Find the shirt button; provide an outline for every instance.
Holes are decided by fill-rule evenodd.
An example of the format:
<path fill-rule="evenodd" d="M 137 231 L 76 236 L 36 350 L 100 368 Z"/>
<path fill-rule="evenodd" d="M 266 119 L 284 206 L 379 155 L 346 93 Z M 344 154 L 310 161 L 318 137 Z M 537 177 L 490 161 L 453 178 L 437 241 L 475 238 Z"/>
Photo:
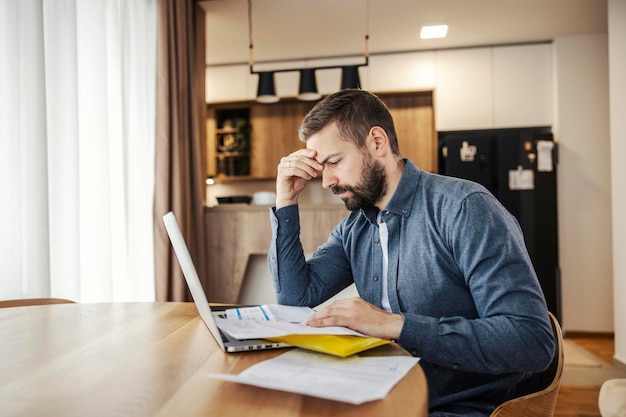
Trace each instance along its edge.
<path fill-rule="evenodd" d="M 288 218 L 284 220 L 286 221 L 284 222 L 289 223 L 290 221 L 290 219 Z"/>
<path fill-rule="evenodd" d="M 374 282 L 378 281 L 379 277 L 377 276 L 373 276 L 372 279 Z"/>
<path fill-rule="evenodd" d="M 453 364 L 453 369 L 456 370 L 460 369 L 461 365 L 460 367 L 460 364 L 456 363 Z"/>
<path fill-rule="evenodd" d="M 403 209 L 402 212 L 403 214 L 407 214 L 408 212 L 408 210 L 407 209 Z"/>
<path fill-rule="evenodd" d="M 379 243 L 380 240 L 377 236 L 374 240 L 375 243 Z"/>

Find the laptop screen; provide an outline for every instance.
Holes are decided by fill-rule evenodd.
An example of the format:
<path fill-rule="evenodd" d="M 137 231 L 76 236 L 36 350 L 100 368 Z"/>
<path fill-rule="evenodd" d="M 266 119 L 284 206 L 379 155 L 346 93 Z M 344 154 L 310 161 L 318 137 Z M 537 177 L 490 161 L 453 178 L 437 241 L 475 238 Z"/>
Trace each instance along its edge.
<path fill-rule="evenodd" d="M 219 331 L 212 314 L 212 312 L 186 244 L 174 213 L 170 211 L 162 217 L 169 237 L 182 270 L 196 307 L 201 317 L 214 338 L 224 352 L 225 347 Z"/>

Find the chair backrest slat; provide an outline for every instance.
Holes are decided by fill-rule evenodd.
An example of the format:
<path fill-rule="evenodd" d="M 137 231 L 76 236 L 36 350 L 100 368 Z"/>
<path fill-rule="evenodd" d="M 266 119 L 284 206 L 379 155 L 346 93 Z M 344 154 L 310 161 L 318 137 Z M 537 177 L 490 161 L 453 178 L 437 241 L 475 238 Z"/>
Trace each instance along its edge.
<path fill-rule="evenodd" d="M 552 417 L 555 411 L 563 367 L 564 359 L 562 330 L 558 321 L 552 313 L 549 313 L 556 342 L 556 347 L 554 357 L 548 368 L 542 372 L 541 377 L 542 384 L 545 388 L 533 393 L 510 400 L 502 404 L 495 409 L 490 417 Z"/>

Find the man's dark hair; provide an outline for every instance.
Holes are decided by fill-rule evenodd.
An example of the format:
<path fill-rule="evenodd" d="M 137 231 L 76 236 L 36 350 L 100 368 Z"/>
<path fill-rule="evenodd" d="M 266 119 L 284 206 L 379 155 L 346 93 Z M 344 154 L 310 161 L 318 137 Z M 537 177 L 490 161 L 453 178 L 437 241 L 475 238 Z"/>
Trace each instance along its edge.
<path fill-rule="evenodd" d="M 365 145 L 365 139 L 372 127 L 378 126 L 385 130 L 388 136 L 390 148 L 393 154 L 400 155 L 393 118 L 384 102 L 374 94 L 360 89 L 344 89 L 325 98 L 316 104 L 313 108 L 304 118 L 299 129 L 299 139 L 305 143 L 310 137 L 335 121 L 341 136 L 346 140 L 354 143 L 358 148 L 363 149 Z"/>

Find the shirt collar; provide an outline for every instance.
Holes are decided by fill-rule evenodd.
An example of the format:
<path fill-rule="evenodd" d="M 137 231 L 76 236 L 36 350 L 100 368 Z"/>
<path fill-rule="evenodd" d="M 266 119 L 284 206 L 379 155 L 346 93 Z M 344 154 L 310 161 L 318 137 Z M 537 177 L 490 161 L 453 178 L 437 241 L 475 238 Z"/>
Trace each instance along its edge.
<path fill-rule="evenodd" d="M 399 183 L 391 199 L 382 212 L 388 212 L 400 216 L 406 217 L 410 216 L 413 205 L 413 201 L 415 197 L 415 192 L 421 172 L 410 160 L 404 158 L 405 166 Z M 365 209 L 361 209 L 361 213 L 367 218 L 370 223 L 376 224 L 376 220 L 379 210 L 375 207 L 369 207 Z"/>

